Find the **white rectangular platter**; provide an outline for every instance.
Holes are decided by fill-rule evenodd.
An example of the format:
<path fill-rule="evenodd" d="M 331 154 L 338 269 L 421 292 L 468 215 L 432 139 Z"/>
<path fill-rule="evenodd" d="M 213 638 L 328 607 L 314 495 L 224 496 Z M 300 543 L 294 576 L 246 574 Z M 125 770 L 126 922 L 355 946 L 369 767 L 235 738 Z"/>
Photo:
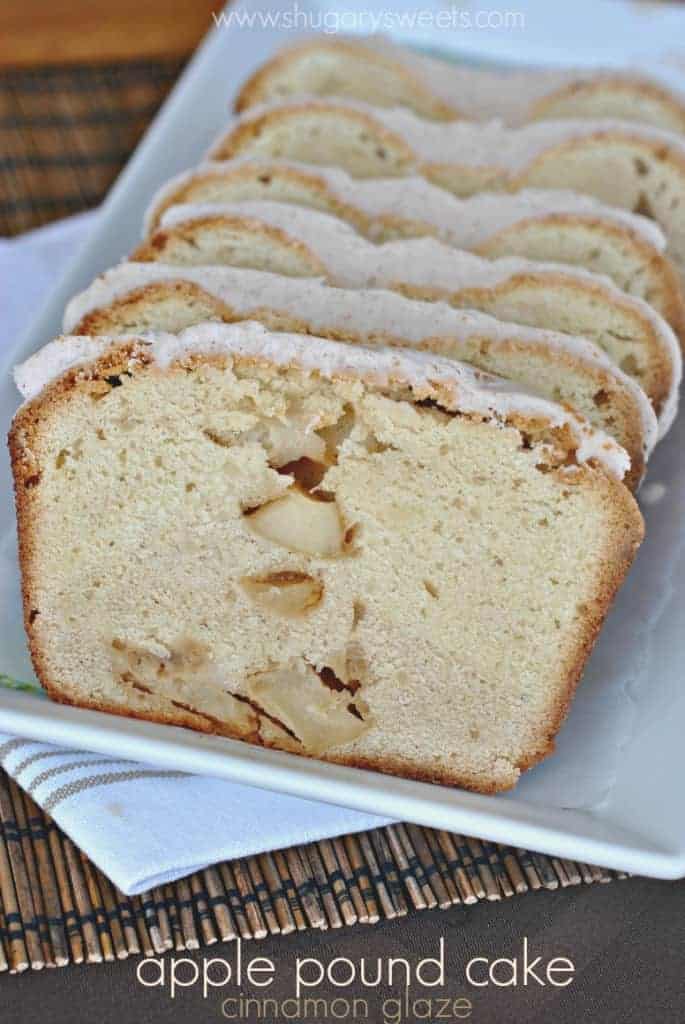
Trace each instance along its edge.
<path fill-rule="evenodd" d="M 513 793 L 490 797 L 325 764 L 193 732 L 53 705 L 38 694 L 0 690 L 0 731 L 228 779 L 580 860 L 657 877 L 672 878 L 685 875 L 685 804 L 681 779 L 685 778 L 685 544 L 685 478 L 682 453 L 685 448 L 685 418 L 681 418 L 653 458 L 642 499 L 648 537 L 603 632 L 553 757 L 526 775 Z M 94 231 L 26 337 L 4 347 L 0 367 L 0 426 L 4 435 L 18 401 L 10 376 L 11 367 L 59 332 L 64 302 L 97 274 L 124 256 L 138 241 L 143 210 L 155 189 L 169 176 L 196 163 L 228 117 L 231 99 L 246 76 L 295 32 L 262 25 L 254 28 L 221 27 L 210 33 L 105 202 Z M 33 679 L 22 629 L 10 470 L 3 444 L 0 461 L 0 672 L 18 679 Z"/>

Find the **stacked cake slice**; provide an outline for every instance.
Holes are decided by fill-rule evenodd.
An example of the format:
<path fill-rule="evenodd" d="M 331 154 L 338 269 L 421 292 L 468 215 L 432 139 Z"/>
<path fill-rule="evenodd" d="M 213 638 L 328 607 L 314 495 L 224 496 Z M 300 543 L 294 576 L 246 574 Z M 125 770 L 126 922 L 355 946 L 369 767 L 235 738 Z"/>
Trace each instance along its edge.
<path fill-rule="evenodd" d="M 578 268 L 512 257 L 490 260 L 427 237 L 375 245 L 365 240 L 344 222 L 313 210 L 272 201 L 246 201 L 238 203 L 178 205 L 164 213 L 159 230 L 133 254 L 135 260 L 195 267 L 226 263 L 295 276 L 317 276 L 340 288 L 389 288 L 414 299 L 446 301 L 457 308 L 482 310 L 504 320 L 587 337 L 595 341 L 619 367 L 626 369 L 644 389 L 667 429 L 671 422 L 681 376 L 681 355 L 678 340 L 669 325 L 643 300 L 629 296 L 610 281 Z M 75 318 L 68 317 L 64 327 L 72 329 Z"/>
<path fill-rule="evenodd" d="M 151 201 L 141 246 L 68 303 L 64 331 L 15 371 L 24 400 L 11 431 L 27 634 L 37 674 L 54 700 L 195 728 L 329 761 L 492 792 L 507 788 L 550 751 L 604 617 L 642 539 L 643 523 L 634 496 L 654 445 L 675 418 L 685 320 L 676 256 L 685 262 L 685 153 L 677 98 L 634 76 L 522 77 L 519 102 L 498 113 L 511 125 L 429 121 L 490 115 L 497 89 L 479 72 L 457 72 L 483 100 L 479 112 L 457 109 L 448 71 L 379 43 L 322 42 L 286 52 L 256 74 L 240 95 L 241 115 L 211 150 L 211 160 L 164 185 Z M 533 117 L 623 117 L 630 108 L 635 120 L 525 122 Z M 610 194 L 600 179 L 610 161 L 613 176 Z M 302 89 L 343 98 L 297 98 Z"/>
<path fill-rule="evenodd" d="M 657 419 L 643 390 L 587 339 L 504 323 L 483 314 L 453 309 L 443 303 L 431 304 L 414 301 L 381 289 L 355 290 L 330 287 L 315 280 L 294 279 L 242 269 L 196 266 L 184 270 L 157 264 L 129 263 L 113 269 L 68 307 L 65 328 L 78 334 L 108 335 L 155 330 L 177 331 L 206 320 L 232 321 L 257 320 L 276 330 L 295 331 L 355 344 L 408 347 L 436 352 L 509 379 L 530 392 L 559 401 L 585 416 L 593 424 L 611 435 L 627 450 L 632 465 L 625 480 L 634 488 L 638 484 L 657 435 Z"/>
<path fill-rule="evenodd" d="M 685 267 L 685 139 L 672 132 L 617 120 L 540 122 L 509 130 L 499 122 L 476 123 L 456 121 L 445 124 L 426 121 L 405 110 L 376 108 L 360 102 L 304 98 L 257 107 L 241 116 L 216 142 L 209 154 L 214 161 L 246 156 L 282 157 L 314 164 L 339 166 L 357 178 L 402 177 L 418 174 L 455 195 L 465 197 L 484 191 L 513 192 L 528 188 L 575 189 L 628 210 L 635 210 L 654 218 L 667 234 L 669 250 L 682 272 Z"/>
<path fill-rule="evenodd" d="M 685 336 L 685 313 L 677 271 L 664 254 L 666 240 L 660 228 L 647 218 L 608 206 L 587 196 L 560 190 L 526 190 L 513 194 L 480 193 L 462 200 L 420 178 L 356 180 L 338 168 L 320 167 L 276 159 L 243 159 L 202 164 L 196 170 L 180 175 L 161 188 L 152 201 L 146 219 L 146 230 L 153 232 L 170 206 L 242 202 L 249 200 L 272 200 L 328 212 L 347 222 L 374 243 L 401 238 L 435 237 L 454 247 L 489 258 L 516 257 L 574 265 L 608 276 L 624 291 L 648 301 L 681 336 Z"/>

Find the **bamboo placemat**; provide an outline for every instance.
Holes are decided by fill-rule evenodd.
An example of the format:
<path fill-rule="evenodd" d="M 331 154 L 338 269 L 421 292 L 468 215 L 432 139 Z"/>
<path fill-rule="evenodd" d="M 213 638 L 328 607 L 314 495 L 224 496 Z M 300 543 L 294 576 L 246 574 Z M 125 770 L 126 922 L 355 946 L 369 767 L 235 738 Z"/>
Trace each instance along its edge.
<path fill-rule="evenodd" d="M 8 71 L 0 72 L 0 235 L 12 235 L 98 204 L 117 175 L 181 69 L 181 60 L 138 62 Z"/>
<path fill-rule="evenodd" d="M 236 939 L 256 939 L 312 928 L 325 930 L 401 917 L 412 912 L 506 899 L 530 891 L 604 882 L 627 876 L 591 865 L 543 855 L 405 823 L 225 862 L 131 898 L 118 891 L 38 806 L 4 772 L 0 772 L 0 971 L 18 972 L 73 963 L 98 963 L 137 955 L 191 950 Z"/>
<path fill-rule="evenodd" d="M 406 823 L 223 863 L 136 897 L 125 897 L 76 847 L 47 815 L 4 774 L 0 772 L 0 972 L 78 963 L 93 963 L 135 955 L 190 950 L 237 938 L 256 938 L 310 928 L 329 929 L 399 917 L 416 911 L 504 899 L 533 890 L 606 882 L 623 874 Z M 14 234 L 99 203 L 180 70 L 180 61 L 0 72 L 0 234 Z"/>

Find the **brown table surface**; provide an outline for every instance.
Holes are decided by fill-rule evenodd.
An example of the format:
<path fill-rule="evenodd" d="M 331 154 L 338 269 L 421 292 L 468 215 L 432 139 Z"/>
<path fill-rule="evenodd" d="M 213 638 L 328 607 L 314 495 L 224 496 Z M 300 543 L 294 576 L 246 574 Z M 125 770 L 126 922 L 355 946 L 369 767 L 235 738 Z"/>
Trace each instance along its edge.
<path fill-rule="evenodd" d="M 118 0 L 114 3 L 97 0 L 6 0 L 0 6 L 0 67 L 28 67 L 69 62 L 164 57 L 187 54 L 210 28 L 213 14 L 224 6 L 223 0 Z"/>
<path fill-rule="evenodd" d="M 443 994 L 472 998 L 474 1022 L 619 1024 L 680 1024 L 685 1018 L 685 882 L 667 883 L 638 879 L 534 893 L 506 901 L 411 915 L 403 920 L 324 933 L 308 932 L 249 944 L 248 955 L 260 954 L 275 959 L 279 977 L 267 994 L 283 999 L 292 995 L 291 970 L 296 956 L 313 956 L 319 959 L 402 956 L 414 959 L 433 954 L 442 935 L 446 942 L 449 979 Z M 0 72 L 0 233 L 15 233 L 98 202 L 118 170 L 180 67 L 176 59 Z M 221 995 L 212 992 L 206 1001 L 197 987 L 181 992 L 173 1002 L 166 990 L 141 987 L 135 980 L 136 960 L 97 966 L 82 966 L 0 977 L 0 1022 L 127 1024 L 134 1021 L 221 1020 Z M 467 988 L 463 980 L 464 965 L 473 956 L 497 957 L 518 955 L 525 935 L 535 955 L 570 957 L 577 971 L 570 987 Z M 214 946 L 189 955 L 197 959 L 230 955 L 227 947 Z M 383 1022 L 370 999 L 370 1020 Z M 321 991 L 317 995 L 340 996 L 340 990 Z M 0 24 L 10 16 L 3 7 Z"/>

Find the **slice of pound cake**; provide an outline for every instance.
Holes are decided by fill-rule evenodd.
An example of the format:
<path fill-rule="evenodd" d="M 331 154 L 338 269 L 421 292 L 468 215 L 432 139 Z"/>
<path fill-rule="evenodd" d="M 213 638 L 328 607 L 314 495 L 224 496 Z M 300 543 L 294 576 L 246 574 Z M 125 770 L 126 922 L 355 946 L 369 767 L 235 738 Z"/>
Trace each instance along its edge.
<path fill-rule="evenodd" d="M 424 120 L 403 109 L 389 110 L 354 101 L 305 99 L 257 107 L 238 118 L 210 150 L 211 159 L 227 159 L 242 156 L 270 156 L 340 167 L 359 178 L 420 175 L 461 197 L 484 191 L 515 191 L 525 188 L 569 188 L 628 210 L 646 214 L 655 219 L 666 232 L 670 251 L 682 272 L 685 268 L 685 141 L 680 135 L 649 126 L 617 120 L 548 121 L 511 129 L 498 122 L 452 122 L 445 124 Z"/>
<path fill-rule="evenodd" d="M 220 267 L 171 267 L 160 264 L 126 263 L 110 270 L 69 303 L 64 322 L 66 332 L 84 335 L 111 335 L 153 330 L 178 331 L 204 321 L 257 321 L 274 330 L 297 332 L 355 344 L 422 349 L 464 362 L 516 382 L 521 388 L 569 406 L 617 440 L 630 456 L 631 466 L 625 480 L 633 489 L 638 485 L 658 435 L 658 425 L 651 405 L 641 388 L 586 339 L 501 322 L 484 314 L 453 309 L 445 304 L 414 301 L 388 291 L 333 288 L 315 280 L 292 278 L 242 268 Z"/>
<path fill-rule="evenodd" d="M 343 221 L 314 210 L 266 200 L 227 204 L 186 204 L 166 210 L 160 230 L 136 251 L 134 258 L 183 264 L 230 264 L 297 276 L 321 276 L 331 285 L 348 288 L 387 288 L 424 301 L 443 300 L 458 308 L 480 310 L 503 320 L 588 337 L 641 385 L 667 430 L 676 412 L 682 361 L 679 344 L 670 326 L 643 300 L 627 295 L 605 278 L 581 269 L 511 257 L 491 261 L 431 238 L 405 239 L 374 245 Z"/>
<path fill-rule="evenodd" d="M 463 200 L 419 177 L 356 180 L 338 168 L 320 167 L 276 159 L 239 159 L 232 161 L 207 163 L 192 171 L 181 174 L 162 187 L 151 202 L 146 218 L 146 231 L 153 234 L 171 205 L 273 200 L 327 212 L 347 222 L 374 243 L 403 238 L 433 236 L 450 245 L 492 258 L 515 256 L 578 265 L 590 271 L 606 274 L 622 289 L 647 301 L 685 338 L 685 315 L 678 273 L 664 254 L 666 239 L 658 226 L 648 218 L 608 206 L 591 197 L 563 190 L 524 190 L 515 194 L 481 193 Z"/>
<path fill-rule="evenodd" d="M 320 36 L 284 48 L 253 74 L 240 91 L 235 107 L 240 112 L 254 105 L 300 94 L 349 97 L 388 107 L 406 106 L 422 117 L 439 120 L 465 119 L 476 120 L 499 118 L 512 125 L 539 119 L 612 117 L 641 122 L 679 132 L 685 131 L 685 97 L 645 74 L 603 69 L 492 71 L 432 58 L 396 45 L 381 37 Z"/>
<path fill-rule="evenodd" d="M 326 760 L 491 792 L 514 786 L 521 772 L 549 754 L 598 631 L 642 537 L 643 523 L 634 499 L 620 481 L 629 460 L 616 444 L 558 406 L 508 390 L 502 383 L 448 361 L 417 353 L 355 348 L 298 336 L 270 334 L 258 325 L 205 325 L 173 337 L 57 340 L 37 354 L 16 375 L 28 400 L 16 415 L 10 436 L 16 493 L 26 626 L 36 673 L 55 700 L 230 736 Z"/>

